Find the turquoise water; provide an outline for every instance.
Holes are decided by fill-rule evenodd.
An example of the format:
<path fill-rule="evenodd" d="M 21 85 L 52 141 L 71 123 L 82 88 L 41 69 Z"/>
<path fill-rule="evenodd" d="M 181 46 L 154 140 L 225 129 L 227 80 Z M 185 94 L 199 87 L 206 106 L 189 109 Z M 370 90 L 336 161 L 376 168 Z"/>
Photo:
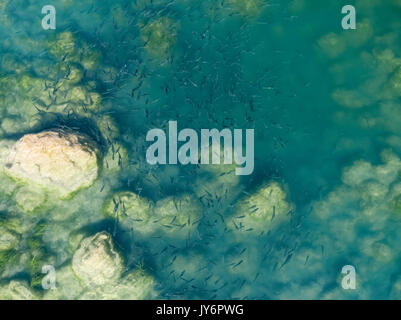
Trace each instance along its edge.
<path fill-rule="evenodd" d="M 2 297 L 7 299 L 10 281 L 20 281 L 37 298 L 53 298 L 40 285 L 42 264 L 54 265 L 56 271 L 69 267 L 77 247 L 71 244 L 74 234 L 82 232 L 89 236 L 101 231 L 109 232 L 124 258 L 126 271 L 142 269 L 153 279 L 153 289 L 133 297 L 179 299 L 396 299 L 401 297 L 399 234 L 401 212 L 400 199 L 401 114 L 399 110 L 401 93 L 400 0 L 316 1 L 312 0 L 150 1 L 89 1 L 55 0 L 51 3 L 57 10 L 57 30 L 43 30 L 41 9 L 48 1 L 0 0 L 0 139 L 13 142 L 27 134 L 57 128 L 79 131 L 91 137 L 99 145 L 99 176 L 92 185 L 63 200 L 48 198 L 32 212 L 27 212 L 18 200 L 22 184 L 11 180 L 3 174 L 0 191 L 0 210 L 3 225 L 18 234 L 18 242 L 0 254 Z M 255 129 L 255 170 L 250 176 L 221 175 L 228 170 L 225 166 L 149 165 L 146 161 L 146 133 L 153 128 L 166 128 L 169 120 L 177 120 L 179 128 Z M 185 195 L 191 197 L 189 207 L 199 208 L 199 218 L 190 230 L 166 232 L 163 227 L 146 233 L 137 224 L 127 224 L 105 214 L 105 205 L 116 193 L 129 190 L 156 204 L 169 197 L 180 199 Z M 289 205 L 282 221 L 267 221 L 258 232 L 237 232 L 230 220 L 243 200 L 273 181 L 279 184 Z M 355 5 L 357 15 L 357 30 L 343 30 L 341 8 L 347 4 Z M 350 264 L 356 269 L 356 290 L 343 290 L 341 268 Z M 69 96 L 66 107 L 43 95 L 43 87 L 50 85 Z M 78 290 L 73 287 L 56 294 L 56 298 L 81 298 L 83 292 L 98 292 L 102 289 L 85 287 Z M 66 85 L 61 80 L 70 67 L 81 75 Z M 121 161 L 107 153 L 121 147 Z M 125 298 L 123 290 L 109 298 Z M 63 275 L 57 285 L 63 287 Z"/>

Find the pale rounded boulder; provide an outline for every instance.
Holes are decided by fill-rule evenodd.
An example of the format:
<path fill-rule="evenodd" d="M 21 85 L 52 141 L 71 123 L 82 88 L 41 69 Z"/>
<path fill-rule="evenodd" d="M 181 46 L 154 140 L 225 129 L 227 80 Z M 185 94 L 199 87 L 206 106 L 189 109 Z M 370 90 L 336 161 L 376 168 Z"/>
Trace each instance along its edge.
<path fill-rule="evenodd" d="M 72 268 L 77 277 L 87 284 L 90 285 L 105 285 L 117 281 L 121 276 L 123 272 L 123 260 L 121 256 L 115 248 L 110 235 L 106 232 L 99 232 L 93 236 L 83 239 L 80 246 L 73 256 L 72 264 Z"/>
<path fill-rule="evenodd" d="M 87 136 L 70 132 L 52 131 L 46 131 L 35 134 L 29 134 L 22 137 L 14 146 L 11 150 L 5 164 L 5 173 L 15 180 L 50 191 L 58 193 L 61 198 L 67 197 L 72 193 L 80 189 L 92 185 L 98 175 L 97 149 Z"/>

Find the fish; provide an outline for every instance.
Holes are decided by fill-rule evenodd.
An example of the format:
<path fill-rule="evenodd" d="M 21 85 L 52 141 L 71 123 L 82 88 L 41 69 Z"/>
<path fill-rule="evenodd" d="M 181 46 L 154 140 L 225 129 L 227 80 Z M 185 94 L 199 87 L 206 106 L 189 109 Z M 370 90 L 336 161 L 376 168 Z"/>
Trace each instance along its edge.
<path fill-rule="evenodd" d="M 242 264 L 243 262 L 243 260 L 240 260 L 238 263 L 233 266 L 233 268 L 235 268 Z"/>
<path fill-rule="evenodd" d="M 293 255 L 292 253 L 290 254 L 286 257 L 286 259 L 282 265 L 280 267 L 281 270 L 291 259 Z"/>

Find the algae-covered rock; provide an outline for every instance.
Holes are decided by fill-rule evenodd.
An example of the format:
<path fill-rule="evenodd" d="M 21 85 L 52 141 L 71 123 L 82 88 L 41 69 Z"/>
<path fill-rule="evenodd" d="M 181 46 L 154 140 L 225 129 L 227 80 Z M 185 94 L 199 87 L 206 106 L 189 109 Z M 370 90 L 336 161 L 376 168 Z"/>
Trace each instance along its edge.
<path fill-rule="evenodd" d="M 17 280 L 12 280 L 7 284 L 0 287 L 0 300 L 35 300 L 39 298 L 29 287 L 27 283 L 28 282 Z"/>
<path fill-rule="evenodd" d="M 391 83 L 391 87 L 397 95 L 398 96 L 400 96 L 401 94 L 401 68 L 398 68 L 394 74 L 393 75 L 390 81 Z"/>
<path fill-rule="evenodd" d="M 395 180 L 399 178 L 399 174 L 401 169 L 401 162 L 399 158 L 390 150 L 384 150 L 381 154 L 381 158 L 383 162 L 381 165 L 375 166 L 364 160 L 359 160 L 355 162 L 352 166 L 348 167 L 343 170 L 342 181 L 347 185 L 354 187 L 360 186 L 365 183 L 371 183 L 372 181 L 376 181 L 384 185 L 388 185 Z"/>
<path fill-rule="evenodd" d="M 56 270 L 57 276 L 57 287 L 53 290 L 47 290 L 44 295 L 44 299 L 81 299 L 85 300 L 100 299 L 104 300 L 117 299 L 144 299 L 154 297 L 154 290 L 155 282 L 154 278 L 140 267 L 133 269 L 128 272 L 126 267 L 120 254 L 113 243 L 111 236 L 106 232 L 100 232 L 92 236 L 83 238 L 85 232 L 76 232 L 72 237 L 71 248 L 76 247 L 75 243 L 82 239 L 78 249 L 77 248 L 70 264 L 66 264 Z"/>
<path fill-rule="evenodd" d="M 369 256 L 377 261 L 380 261 L 384 263 L 389 263 L 394 259 L 395 255 L 394 249 L 390 247 L 383 241 L 371 241 L 371 239 L 369 239 L 362 242 L 361 247 L 363 253 Z"/>
<path fill-rule="evenodd" d="M 362 21 L 357 23 L 356 29 L 351 32 L 344 31 L 339 34 L 332 32 L 325 35 L 319 39 L 317 43 L 320 48 L 325 54 L 331 58 L 335 58 L 341 55 L 349 47 L 357 47 L 361 46 L 371 39 L 373 34 L 373 30 L 372 25 L 370 21 L 366 19 Z"/>
<path fill-rule="evenodd" d="M 12 180 L 4 173 L 2 169 L 0 169 L 0 199 L 6 196 L 11 196 L 16 187 Z M 4 168 L 6 162 L 11 149 L 15 141 L 7 140 L 1 140 L 0 143 L 0 168 Z"/>
<path fill-rule="evenodd" d="M 68 264 L 56 269 L 56 288 L 49 290 L 45 290 L 43 298 L 45 300 L 52 300 L 65 299 L 69 300 L 76 299 L 82 294 L 85 289 L 85 284 L 77 278 L 70 264 Z M 92 288 L 91 286 L 87 286 L 88 289 Z"/>
<path fill-rule="evenodd" d="M 88 138 L 82 135 L 57 131 L 47 131 L 36 134 L 29 134 L 24 136 L 15 144 L 8 157 L 5 167 L 6 174 L 16 180 L 26 184 L 37 186 L 49 191 L 55 191 L 63 198 L 80 189 L 91 185 L 97 177 L 98 173 L 97 154 L 96 148 Z"/>
<path fill-rule="evenodd" d="M 112 198 L 107 201 L 105 207 L 105 211 L 106 215 L 123 223 L 123 225 L 134 228 L 134 231 L 144 234 L 153 231 L 155 226 L 154 222 L 155 218 L 153 211 L 154 204 L 145 198 L 129 191 L 124 191 L 115 194 Z"/>
<path fill-rule="evenodd" d="M 131 272 L 117 283 L 110 285 L 103 286 L 101 290 L 90 290 L 85 292 L 79 299 L 90 300 L 96 299 L 97 300 L 135 300 L 148 299 L 153 297 L 154 293 L 154 288 L 155 282 L 154 278 L 143 271 L 143 270 L 139 269 Z"/>
<path fill-rule="evenodd" d="M 128 154 L 127 150 L 124 146 L 119 143 L 115 142 L 112 142 L 108 148 L 103 158 L 103 168 L 106 170 L 114 172 L 119 170 L 124 167 L 127 163 L 128 159 Z"/>
<path fill-rule="evenodd" d="M 153 57 L 159 59 L 167 57 L 169 52 L 172 48 L 176 41 L 177 33 L 177 27 L 175 23 L 169 18 L 165 17 L 159 18 L 140 25 L 141 29 L 142 38 L 145 44 L 146 51 Z"/>
<path fill-rule="evenodd" d="M 320 201 L 315 204 L 313 212 L 314 216 L 329 224 L 334 229 L 343 228 L 346 223 L 348 228 L 354 228 L 363 223 L 369 224 L 371 230 L 381 230 L 389 217 L 399 218 L 400 206 L 399 202 L 401 191 L 400 179 L 401 165 L 401 161 L 394 153 L 389 150 L 384 150 L 381 154 L 383 163 L 378 165 L 374 165 L 364 160 L 355 161 L 353 165 L 344 169 L 342 176 L 343 185 L 330 193 L 324 201 Z"/>
<path fill-rule="evenodd" d="M 46 195 L 44 191 L 39 189 L 32 189 L 28 187 L 24 186 L 16 191 L 14 197 L 18 206 L 25 212 L 32 212 L 34 211 L 42 205 L 46 200 Z"/>
<path fill-rule="evenodd" d="M 228 0 L 228 5 L 234 10 L 243 15 L 255 16 L 256 15 L 261 12 L 261 9 L 264 8 L 264 1 L 262 0 Z"/>
<path fill-rule="evenodd" d="M 363 21 L 357 22 L 356 29 L 351 32 L 346 32 L 344 33 L 348 45 L 354 47 L 358 47 L 364 44 L 372 38 L 374 32 L 373 31 L 372 23 L 369 20 L 365 19 Z"/>
<path fill-rule="evenodd" d="M 182 195 L 177 197 L 172 196 L 158 201 L 155 207 L 155 213 L 159 224 L 165 232 L 174 234 L 175 236 L 184 235 L 195 229 L 202 216 L 202 209 L 197 198 L 189 195 Z"/>
<path fill-rule="evenodd" d="M 0 251 L 4 250 L 8 250 L 13 248 L 17 245 L 19 240 L 19 236 L 14 232 L 10 231 L 10 230 L 3 226 L 0 226 Z"/>
<path fill-rule="evenodd" d="M 0 140 L 0 166 L 3 167 L 6 161 L 8 156 L 11 149 L 14 144 L 14 141 L 10 140 Z"/>
<path fill-rule="evenodd" d="M 105 232 L 100 232 L 91 237 L 86 238 L 82 241 L 80 246 L 73 256 L 72 267 L 77 277 L 87 284 L 94 285 L 103 285 L 117 280 L 120 278 L 123 271 L 123 259 L 116 249 L 109 234 Z"/>
<path fill-rule="evenodd" d="M 175 236 L 179 238 L 188 234 L 188 232 L 195 229 L 202 216 L 201 206 L 198 199 L 189 195 L 183 195 L 176 197 L 171 196 L 160 200 L 155 204 L 151 201 L 130 191 L 125 191 L 114 194 L 105 204 L 105 214 L 109 217 L 115 219 L 120 222 L 123 226 L 132 228 L 135 233 L 145 235 L 157 231 L 161 231 Z"/>
<path fill-rule="evenodd" d="M 20 271 L 22 270 L 21 263 L 21 253 L 14 248 L 10 249 L 0 251 L 0 273 L 2 278 L 5 278 L 14 276 L 16 272 Z M 7 244 L 8 247 L 11 244 Z"/>
<path fill-rule="evenodd" d="M 90 47 L 85 42 L 77 40 L 71 32 L 65 32 L 49 37 L 48 43 L 49 51 L 52 55 L 34 60 L 21 57 L 20 60 L 9 55 L 0 60 L 0 65 L 10 71 L 1 73 L 0 80 L 0 136 L 17 134 L 28 130 L 33 131 L 39 129 L 44 120 L 49 121 L 57 115 L 87 117 L 92 115 L 100 109 L 101 95 L 96 91 L 99 78 L 93 79 L 94 71 L 97 67 L 99 62 L 99 54 Z"/>
<path fill-rule="evenodd" d="M 117 138 L 120 134 L 119 129 L 115 121 L 111 116 L 107 115 L 101 115 L 96 121 L 99 130 L 105 138 L 105 139 L 109 139 L 112 140 Z"/>
<path fill-rule="evenodd" d="M 64 32 L 56 35 L 54 40 L 53 38 L 49 40 L 48 45 L 50 52 L 56 57 L 62 59 L 66 62 L 70 62 L 79 63 L 86 69 L 90 70 L 95 68 L 99 65 L 100 55 L 86 44 L 85 42 L 79 40 L 70 32 Z"/>
<path fill-rule="evenodd" d="M 293 207 L 289 202 L 287 195 L 281 186 L 276 182 L 271 182 L 261 187 L 257 192 L 245 197 L 236 204 L 234 215 L 229 223 L 229 227 L 236 231 L 257 232 L 259 233 L 264 231 L 267 232 L 269 227 L 272 223 L 276 223 L 288 217 Z"/>
<path fill-rule="evenodd" d="M 14 134 L 22 130 L 35 127 L 38 121 L 38 110 L 35 108 L 36 100 L 40 100 L 42 96 L 46 102 L 49 96 L 44 90 L 44 81 L 38 78 L 29 76 L 24 74 L 25 75 L 8 75 L 0 77 L 0 113 L 1 117 L 0 122 L 0 135 L 5 134 Z"/>
<path fill-rule="evenodd" d="M 364 95 L 358 91 L 356 90 L 352 91 L 354 90 L 336 89 L 332 94 L 332 98 L 340 105 L 351 108 L 360 108 L 365 106 L 371 104 L 371 101 Z"/>
<path fill-rule="evenodd" d="M 45 300 L 66 299 L 95 300 L 121 300 L 128 299 L 132 300 L 147 299 L 154 297 L 154 291 L 155 281 L 153 277 L 141 269 L 135 269 L 126 275 L 118 281 L 111 281 L 104 284 L 101 287 L 88 285 L 78 279 L 69 265 L 66 265 L 57 270 L 57 285 L 55 289 L 51 290 L 46 290 L 43 297 Z"/>
<path fill-rule="evenodd" d="M 346 43 L 343 37 L 334 33 L 329 33 L 318 40 L 318 45 L 323 52 L 329 56 L 329 57 L 334 58 L 340 55 L 345 51 L 346 47 Z"/>

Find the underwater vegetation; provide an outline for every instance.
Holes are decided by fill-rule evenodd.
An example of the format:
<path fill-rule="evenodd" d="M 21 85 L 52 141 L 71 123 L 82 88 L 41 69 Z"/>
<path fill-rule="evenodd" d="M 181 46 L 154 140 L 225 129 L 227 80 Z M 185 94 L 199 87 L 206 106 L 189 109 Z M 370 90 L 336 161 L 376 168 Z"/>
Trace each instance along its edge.
<path fill-rule="evenodd" d="M 400 242 L 401 212 L 401 90 L 400 1 L 357 0 L 357 30 L 342 30 L 339 1 L 266 0 L 193 1 L 189 0 L 108 0 L 97 2 L 54 0 L 57 11 L 57 30 L 42 30 L 38 1 L 0 1 L 0 299 L 401 299 Z M 235 175 L 236 164 L 184 165 L 149 165 L 146 160 L 146 131 L 155 128 L 167 129 L 170 121 L 178 121 L 180 128 L 255 129 L 255 171 L 249 176 Z M 356 290 L 344 290 L 341 285 L 341 268 L 347 264 L 356 267 Z M 55 281 L 51 287 L 51 272 L 54 268 Z"/>

